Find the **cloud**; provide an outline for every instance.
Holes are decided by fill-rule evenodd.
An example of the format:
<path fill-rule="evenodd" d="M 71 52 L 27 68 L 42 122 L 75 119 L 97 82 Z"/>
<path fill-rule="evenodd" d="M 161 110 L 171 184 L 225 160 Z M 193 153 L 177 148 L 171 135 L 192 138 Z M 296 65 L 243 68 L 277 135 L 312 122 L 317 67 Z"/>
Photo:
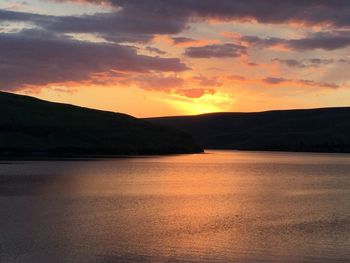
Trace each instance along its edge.
<path fill-rule="evenodd" d="M 92 15 L 88 15 L 79 17 L 72 16 L 55 19 L 44 25 L 40 25 L 51 31 L 58 32 L 62 32 L 95 33 L 105 36 L 123 39 L 150 39 L 156 34 L 174 34 L 183 30 L 187 21 L 186 19 L 182 20 L 180 19 L 176 20 L 167 19 L 160 14 L 157 17 L 145 15 L 132 15 L 121 11 L 113 13 L 104 13 Z M 135 34 L 139 35 L 141 36 L 136 38 Z"/>
<path fill-rule="evenodd" d="M 132 0 L 92 0 L 87 2 L 98 4 L 107 3 L 119 8 L 111 9 L 111 13 L 97 13 L 93 15 L 56 17 L 2 10 L 0 12 L 0 21 L 25 21 L 54 32 L 69 33 L 93 33 L 105 38 L 110 41 L 119 42 L 148 42 L 157 34 L 177 34 L 184 30 L 193 19 L 202 19 L 237 20 L 242 21 L 255 20 L 261 23 L 281 23 L 330 24 L 339 27 L 350 27 L 349 11 L 350 7 L 350 2 L 346 0 L 329 1 L 325 0 L 300 0 L 297 4 L 291 0 L 282 1 L 276 0 L 247 0 L 243 2 L 239 0 L 222 0 L 219 5 L 215 0 L 150 0 L 146 1 Z M 322 48 L 330 50 L 348 46 L 343 42 L 350 43 L 345 33 L 343 36 L 331 37 L 322 36 L 297 40 L 289 42 L 292 47 L 299 50 L 317 48 Z M 260 39 L 260 43 L 270 44 L 274 42 L 280 42 L 282 39 L 272 38 L 270 39 Z M 178 37 L 173 39 L 176 44 L 185 43 L 190 38 Z M 81 0 L 77 2 L 85 2 Z"/>
<path fill-rule="evenodd" d="M 281 47 L 299 52 L 320 49 L 328 51 L 350 47 L 350 36 L 349 32 L 350 22 L 350 1 L 342 0 L 299 0 L 297 4 L 291 0 L 282 1 L 278 0 L 223 0 L 219 2 L 212 0 L 94 0 L 77 0 L 81 3 L 108 4 L 116 8 L 110 8 L 110 13 L 97 13 L 92 15 L 72 16 L 56 16 L 0 10 L 0 22 L 24 22 L 26 26 L 35 27 L 37 30 L 25 30 L 17 33 L 0 34 L 0 83 L 2 89 L 14 89 L 26 85 L 44 85 L 48 83 L 70 81 L 79 81 L 90 79 L 93 75 L 105 73 L 114 76 L 119 72 L 157 73 L 152 80 L 143 79 L 145 88 L 180 85 L 181 81 L 169 78 L 167 81 L 159 79 L 158 72 L 181 72 L 189 68 L 177 58 L 166 58 L 138 54 L 132 43 L 144 44 L 142 51 L 146 50 L 156 55 L 163 55 L 165 51 L 149 46 L 154 36 L 167 35 L 174 45 L 186 47 L 184 53 L 189 58 L 232 58 L 244 56 L 250 47 L 267 48 Z M 292 39 L 271 37 L 265 38 L 254 36 L 228 35 L 233 43 L 220 44 L 209 40 L 201 40 L 180 36 L 181 32 L 190 28 L 192 22 L 204 22 L 209 19 L 246 22 L 255 21 L 268 24 L 295 23 L 306 25 L 324 25 L 328 32 L 310 34 L 300 38 Z M 294 59 L 275 59 L 274 62 L 297 68 L 314 67 L 331 63 L 325 59 L 307 59 L 298 61 Z M 336 87 L 337 85 L 310 81 L 279 78 L 266 78 L 264 82 L 274 85 L 291 83 L 310 86 Z M 93 35 L 107 43 L 96 43 L 74 39 L 68 35 L 72 36 L 80 34 Z M 201 78 L 194 81 L 196 90 L 198 85 L 208 87 L 219 84 L 218 80 Z M 247 65 L 256 66 L 256 64 L 247 61 Z M 259 70 L 258 66 L 250 70 Z M 65 0 L 55 0 L 61 3 Z M 138 83 L 143 84 L 141 79 Z"/>
<path fill-rule="evenodd" d="M 277 86 L 281 87 L 284 86 L 290 86 L 302 88 L 308 87 L 332 89 L 336 89 L 341 87 L 340 85 L 332 83 L 322 82 L 310 80 L 301 79 L 287 78 L 276 76 L 271 76 L 263 78 L 250 78 L 238 75 L 227 75 L 225 78 L 229 81 L 241 83 L 247 83 L 251 85 L 258 85 L 263 84 L 264 87 Z"/>
<path fill-rule="evenodd" d="M 126 12 L 136 15 L 142 15 L 149 14 L 157 17 L 160 14 L 168 15 L 168 21 L 177 17 L 181 19 L 185 17 L 195 17 L 205 19 L 213 18 L 223 20 L 249 21 L 254 20 L 260 23 L 272 23 L 276 24 L 289 23 L 296 23 L 316 25 L 321 24 L 329 24 L 334 26 L 345 27 L 350 25 L 350 19 L 349 14 L 350 2 L 347 0 L 337 0 L 333 1 L 327 0 L 291 0 L 286 0 L 282 1 L 278 0 L 247 0 L 243 1 L 239 0 L 221 0 L 218 4 L 218 0 L 149 0 L 145 1 L 135 0 L 85 0 L 85 2 L 96 3 L 107 2 L 115 6 L 122 7 Z M 83 2 L 81 0 L 76 1 Z"/>
<path fill-rule="evenodd" d="M 127 10 L 121 10 L 108 13 L 97 13 L 93 15 L 73 16 L 53 16 L 11 11 L 5 10 L 0 10 L 0 21 L 23 22 L 29 23 L 48 31 L 55 33 L 88 33 L 95 34 L 109 41 L 118 43 L 123 42 L 149 42 L 157 34 L 175 34 L 181 32 L 185 27 L 187 23 L 187 18 L 170 19 L 171 15 L 160 14 L 156 15 L 142 14 L 136 14 L 128 13 Z"/>
<path fill-rule="evenodd" d="M 9 3 L 7 6 L 6 5 L 4 9 L 11 10 L 19 10 L 23 8 L 24 6 L 28 5 L 28 2 L 24 1 L 20 1 L 22 2 Z"/>
<path fill-rule="evenodd" d="M 298 85 L 314 87 L 327 88 L 333 88 L 331 89 L 339 88 L 339 85 L 334 84 L 330 83 L 326 83 L 309 80 L 292 79 L 288 79 L 279 77 L 268 77 L 261 80 L 261 81 L 267 84 L 275 85 L 286 84 L 294 84 Z"/>
<path fill-rule="evenodd" d="M 255 62 L 248 61 L 247 64 L 249 66 L 254 67 L 259 66 L 259 64 Z"/>
<path fill-rule="evenodd" d="M 239 75 L 229 75 L 225 77 L 227 78 L 227 79 L 231 81 L 243 81 L 247 80 L 247 78 L 243 76 Z"/>
<path fill-rule="evenodd" d="M 198 47 L 190 47 L 185 49 L 185 55 L 189 57 L 196 58 L 216 58 L 235 57 L 239 57 L 246 53 L 246 47 L 240 45 L 232 44 L 226 43 L 228 44 L 219 44 L 209 45 Z"/>
<path fill-rule="evenodd" d="M 332 59 L 327 59 L 313 58 L 301 60 L 289 59 L 283 59 L 275 58 L 270 61 L 286 65 L 286 66 L 294 68 L 301 68 L 318 67 L 324 65 L 328 65 L 334 62 L 336 60 Z"/>
<path fill-rule="evenodd" d="M 171 39 L 173 43 L 175 46 L 184 47 L 191 47 L 204 46 L 206 45 L 219 43 L 219 40 L 213 40 L 199 39 L 201 40 L 185 37 L 171 37 Z"/>
<path fill-rule="evenodd" d="M 264 79 L 263 78 L 263 82 L 270 84 L 280 84 L 286 82 L 287 82 L 287 80 L 283 78 L 275 77 L 268 77 Z"/>
<path fill-rule="evenodd" d="M 157 34 L 176 34 L 183 31 L 193 19 L 208 19 L 213 18 L 221 20 L 238 20 L 245 21 L 253 19 L 261 23 L 285 23 L 296 22 L 310 24 L 322 24 L 326 23 L 341 27 L 350 27 L 349 11 L 350 7 L 350 2 L 346 0 L 329 1 L 325 0 L 300 0 L 297 5 L 293 0 L 282 1 L 276 0 L 248 0 L 243 2 L 239 0 L 222 0 L 219 5 L 215 0 L 150 0 L 146 1 L 132 0 L 95 0 L 87 1 L 79 0 L 78 2 L 88 2 L 98 4 L 104 4 L 108 3 L 118 8 L 113 9 L 108 13 L 97 13 L 92 15 L 74 16 L 50 16 L 4 10 L 0 10 L 0 21 L 16 21 L 27 22 L 55 33 L 90 33 L 99 35 L 109 41 L 119 42 L 148 42 Z M 310 38 L 291 40 L 286 42 L 279 38 L 261 39 L 246 39 L 267 45 L 279 42 L 298 50 L 317 48 L 331 50 L 348 46 L 350 41 L 345 31 L 343 35 L 333 36 L 321 36 Z M 187 43 L 191 38 L 177 37 L 172 39 L 175 44 Z"/>
<path fill-rule="evenodd" d="M 172 39 L 175 45 L 182 44 L 192 43 L 198 41 L 194 39 L 193 38 L 183 37 L 172 37 Z"/>
<path fill-rule="evenodd" d="M 342 49 L 350 46 L 350 31 L 342 31 L 338 32 L 336 31 L 334 32 L 323 32 L 311 34 L 310 36 L 303 38 L 296 39 L 292 39 L 274 38 L 276 37 L 268 38 L 262 38 L 255 36 L 242 36 L 240 40 L 244 42 L 250 46 L 263 47 L 282 47 L 286 49 L 298 51 L 304 51 L 318 49 L 328 50 L 329 51 L 338 49 Z"/>
<path fill-rule="evenodd" d="M 154 47 L 146 46 L 148 47 L 145 47 L 146 50 L 152 53 L 155 53 L 159 55 L 164 55 L 168 53 L 166 52 Z"/>
<path fill-rule="evenodd" d="M 217 92 L 213 89 L 193 88 L 194 89 L 179 89 L 175 90 L 175 94 L 179 94 L 178 95 L 190 98 L 200 98 L 208 94 L 213 95 Z"/>
<path fill-rule="evenodd" d="M 115 71 L 138 72 L 181 72 L 189 68 L 177 58 L 164 58 L 141 55 L 137 54 L 137 50 L 133 47 L 106 43 L 93 43 L 74 40 L 66 37 L 51 35 L 47 31 L 28 30 L 24 30 L 18 33 L 6 34 L 0 33 L 0 48 L 1 52 L 0 67 L 0 87 L 5 90 L 14 89 L 27 85 L 43 85 L 54 82 L 79 81 L 89 79 L 93 74 L 107 72 L 113 73 Z"/>
<path fill-rule="evenodd" d="M 350 59 L 339 59 L 338 62 L 348 64 L 350 64 Z"/>
<path fill-rule="evenodd" d="M 163 74 L 141 74 L 129 77 L 121 81 L 122 84 L 127 85 L 135 85 L 139 88 L 143 89 L 148 90 L 163 92 L 174 95 L 179 95 L 183 97 L 192 98 L 199 98 L 207 94 L 211 94 L 212 95 L 216 93 L 216 90 L 209 88 L 186 88 L 185 86 L 191 83 L 196 84 L 205 84 L 201 81 L 212 81 L 214 80 L 201 78 L 197 79 L 195 78 L 185 79 L 175 76 L 166 76 Z"/>
<path fill-rule="evenodd" d="M 223 83 L 219 81 L 217 77 L 208 77 L 200 76 L 196 76 L 192 78 L 191 81 L 193 81 L 199 85 L 200 86 L 218 87 L 223 85 Z"/>
<path fill-rule="evenodd" d="M 169 92 L 174 89 L 183 87 L 184 83 L 185 83 L 184 79 L 174 76 L 166 76 L 159 74 L 145 74 L 141 75 L 135 76 L 125 80 L 124 83 L 127 84 L 135 84 L 140 88 L 148 90 L 154 90 L 158 91 Z"/>

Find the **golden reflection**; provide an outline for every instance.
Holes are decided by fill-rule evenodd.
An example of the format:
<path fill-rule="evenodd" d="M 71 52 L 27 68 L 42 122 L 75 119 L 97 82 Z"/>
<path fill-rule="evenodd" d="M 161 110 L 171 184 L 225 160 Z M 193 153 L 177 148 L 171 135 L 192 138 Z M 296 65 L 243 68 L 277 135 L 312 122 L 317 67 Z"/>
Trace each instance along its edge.
<path fill-rule="evenodd" d="M 31 217 L 21 217 L 15 220 L 31 220 L 16 225 L 27 224 L 33 232 L 36 243 L 30 248 L 36 250 L 45 247 L 47 259 L 56 257 L 73 259 L 80 262 L 88 259 L 92 262 L 170 262 L 174 261 L 187 262 L 272 262 L 284 262 L 291 258 L 301 261 L 312 252 L 326 262 L 332 254 L 322 248 L 336 244 L 335 252 L 346 251 L 348 242 L 346 233 L 348 206 L 349 183 L 347 177 L 350 170 L 348 155 L 301 154 L 221 151 L 210 151 L 205 154 L 81 161 L 32 163 L 9 167 L 6 174 L 22 172 L 20 184 L 37 180 L 22 181 L 28 173 L 50 171 L 50 176 L 41 186 L 49 191 L 40 191 L 40 195 L 26 199 L 34 213 Z M 17 199 L 11 198 L 15 204 Z"/>

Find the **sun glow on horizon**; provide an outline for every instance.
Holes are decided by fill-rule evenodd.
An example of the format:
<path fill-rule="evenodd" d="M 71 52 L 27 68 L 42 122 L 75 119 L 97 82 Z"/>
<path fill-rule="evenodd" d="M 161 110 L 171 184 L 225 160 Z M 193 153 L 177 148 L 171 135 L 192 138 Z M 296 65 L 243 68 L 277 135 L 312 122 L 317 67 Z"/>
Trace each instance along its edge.
<path fill-rule="evenodd" d="M 182 96 L 175 96 L 166 100 L 166 103 L 177 110 L 180 114 L 189 115 L 193 115 L 209 113 L 227 111 L 231 111 L 235 101 L 232 95 L 219 92 L 214 94 L 206 94 L 199 98 L 186 98 Z"/>

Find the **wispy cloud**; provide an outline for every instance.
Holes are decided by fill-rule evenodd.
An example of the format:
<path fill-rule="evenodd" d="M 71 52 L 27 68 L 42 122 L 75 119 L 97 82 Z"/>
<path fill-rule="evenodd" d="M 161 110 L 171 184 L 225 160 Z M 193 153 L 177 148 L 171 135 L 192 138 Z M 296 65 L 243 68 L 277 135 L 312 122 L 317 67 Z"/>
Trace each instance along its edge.
<path fill-rule="evenodd" d="M 227 43 L 225 44 L 219 44 L 209 45 L 198 47 L 190 47 L 186 48 L 185 53 L 186 56 L 194 58 L 220 58 L 235 57 L 239 57 L 247 53 L 246 47 L 239 45 Z"/>

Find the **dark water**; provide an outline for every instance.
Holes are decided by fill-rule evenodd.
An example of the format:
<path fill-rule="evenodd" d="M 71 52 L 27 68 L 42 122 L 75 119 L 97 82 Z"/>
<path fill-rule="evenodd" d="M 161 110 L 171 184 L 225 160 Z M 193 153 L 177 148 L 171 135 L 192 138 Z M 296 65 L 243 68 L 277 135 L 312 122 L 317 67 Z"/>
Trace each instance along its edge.
<path fill-rule="evenodd" d="M 200 155 L 80 161 L 27 161 L 0 163 L 0 262 L 41 263 L 84 262 L 88 263 L 139 262 L 350 262 L 350 155 L 241 152 L 214 151 Z"/>

